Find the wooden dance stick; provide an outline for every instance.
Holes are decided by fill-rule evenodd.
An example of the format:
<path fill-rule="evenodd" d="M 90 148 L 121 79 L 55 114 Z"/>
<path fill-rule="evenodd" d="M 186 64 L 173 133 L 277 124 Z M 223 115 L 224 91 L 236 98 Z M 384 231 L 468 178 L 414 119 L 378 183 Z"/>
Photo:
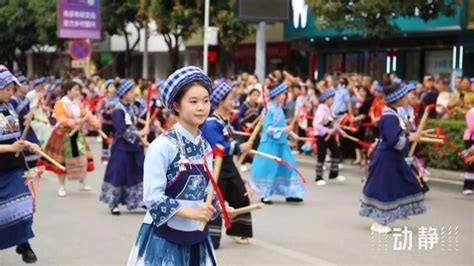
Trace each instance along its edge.
<path fill-rule="evenodd" d="M 105 140 L 109 139 L 108 138 L 108 135 L 101 129 L 97 129 L 98 132 L 101 137 Z"/>
<path fill-rule="evenodd" d="M 251 136 L 251 133 L 244 132 L 242 131 L 232 130 L 232 133 L 236 135 L 245 136 Z"/>
<path fill-rule="evenodd" d="M 433 129 L 427 129 L 422 131 L 422 134 L 427 134 L 435 132 L 437 129 L 435 128 L 431 128 Z"/>
<path fill-rule="evenodd" d="M 24 125 L 25 127 L 23 132 L 21 138 L 22 139 L 24 140 L 28 134 L 30 127 L 31 122 L 33 118 L 33 114 L 31 113 L 26 114 L 28 115 L 27 119 L 25 120 Z M 19 157 L 20 153 L 21 152 L 16 152 L 15 155 L 15 157 Z"/>
<path fill-rule="evenodd" d="M 423 137 L 421 137 L 419 141 L 419 142 L 430 143 L 434 143 L 443 144 L 444 142 L 444 140 L 440 138 Z"/>
<path fill-rule="evenodd" d="M 428 120 L 430 110 L 436 105 L 429 105 L 425 108 L 424 113 L 418 127 L 417 132 L 423 132 L 424 128 L 425 127 Z M 408 155 L 408 157 L 412 157 L 414 154 L 418 142 L 414 141 L 416 142 L 413 142 L 410 148 Z"/>
<path fill-rule="evenodd" d="M 435 107 L 434 103 L 433 105 L 427 105 L 425 109 L 421 120 L 418 127 L 417 132 L 423 132 L 424 128 L 425 127 L 428 120 L 430 110 Z M 413 142 L 410 148 L 408 155 L 408 157 L 413 157 L 418 142 L 414 141 L 416 142 Z M 421 187 L 423 187 L 423 184 L 422 177 L 417 175 L 417 178 Z"/>
<path fill-rule="evenodd" d="M 248 213 L 255 210 L 261 209 L 263 208 L 265 204 L 261 203 L 256 203 L 258 204 L 253 204 L 245 207 L 239 208 L 229 212 L 229 215 L 234 216 L 236 216 L 241 214 Z"/>
<path fill-rule="evenodd" d="M 343 129 L 348 130 L 353 132 L 357 130 L 358 129 L 353 127 L 347 126 L 342 126 Z"/>
<path fill-rule="evenodd" d="M 260 118 L 259 122 L 257 123 L 252 133 L 249 138 L 248 142 L 249 142 L 253 143 L 256 139 L 262 127 L 265 117 L 265 115 L 261 115 Z M 239 164 L 242 165 L 248 153 L 249 152 L 245 152 L 243 153 L 242 153 L 239 159 Z"/>
<path fill-rule="evenodd" d="M 66 171 L 66 168 L 61 164 L 52 158 L 47 154 L 41 150 L 39 150 L 38 153 L 47 160 L 54 165 L 60 169 L 60 170 L 65 171 Z"/>
<path fill-rule="evenodd" d="M 302 141 L 315 141 L 315 138 L 305 137 L 298 136 L 295 132 L 291 131 L 290 134 L 294 139 Z"/>
<path fill-rule="evenodd" d="M 214 161 L 213 176 L 217 185 L 220 174 L 223 161 L 223 156 L 219 156 L 217 153 L 214 159 Z M 212 204 L 212 202 L 214 195 L 215 190 L 210 181 L 209 184 L 209 188 L 205 204 Z M 203 221 L 201 221 L 199 225 L 199 229 L 202 233 L 207 223 L 208 222 Z M 224 151 L 224 147 L 217 143 L 216 147 L 222 151 L 222 154 Z"/>
<path fill-rule="evenodd" d="M 262 152 L 261 152 L 253 149 L 252 148 L 249 152 L 255 155 L 257 155 L 268 159 L 273 160 L 279 163 L 283 160 L 282 159 L 278 157 Z"/>
<path fill-rule="evenodd" d="M 72 130 L 71 131 L 69 134 L 69 137 L 73 136 L 75 133 L 79 131 L 80 127 L 81 126 L 77 126 Z"/>
<path fill-rule="evenodd" d="M 422 133 L 422 137 L 435 138 L 439 138 L 441 137 L 435 134 Z"/>

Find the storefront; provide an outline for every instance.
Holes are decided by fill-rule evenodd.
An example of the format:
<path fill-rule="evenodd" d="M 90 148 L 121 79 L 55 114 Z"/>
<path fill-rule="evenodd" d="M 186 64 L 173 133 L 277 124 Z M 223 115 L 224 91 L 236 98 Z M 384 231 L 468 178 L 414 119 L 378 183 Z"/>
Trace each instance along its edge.
<path fill-rule="evenodd" d="M 451 17 L 441 16 L 437 19 L 426 22 L 419 18 L 399 18 L 395 21 L 400 27 L 401 33 L 391 36 L 385 36 L 381 41 L 376 66 L 375 75 L 379 80 L 384 73 L 395 72 L 402 78 L 413 81 L 420 80 L 425 73 L 430 73 L 441 78 L 450 78 L 453 72 L 469 75 L 474 75 L 469 58 L 473 58 L 474 44 L 474 15 L 468 12 L 466 8 L 458 7 L 455 15 Z M 320 29 L 315 26 L 316 16 L 310 12 L 307 16 L 307 23 L 303 25 L 292 18 L 284 24 L 284 36 L 285 40 L 300 44 L 306 42 L 307 51 L 302 51 L 313 55 L 306 58 L 306 62 L 299 62 L 310 66 L 306 74 L 315 77 L 322 77 L 325 73 L 344 72 L 369 73 L 369 55 L 372 44 L 370 40 L 362 38 L 355 30 L 344 30 L 340 32 L 333 29 Z M 467 23 L 465 18 L 469 14 L 472 21 Z M 292 11 L 299 16 L 303 16 L 297 11 Z M 474 0 L 470 0 L 468 4 L 472 2 L 474 8 Z"/>

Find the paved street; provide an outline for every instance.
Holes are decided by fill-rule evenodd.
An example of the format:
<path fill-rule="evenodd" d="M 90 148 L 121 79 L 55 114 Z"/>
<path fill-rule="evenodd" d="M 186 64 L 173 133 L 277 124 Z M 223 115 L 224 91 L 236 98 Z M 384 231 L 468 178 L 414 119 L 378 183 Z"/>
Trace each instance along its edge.
<path fill-rule="evenodd" d="M 384 264 L 399 264 L 424 265 L 428 264 L 449 265 L 474 265 L 474 196 L 462 196 L 460 186 L 456 185 L 431 182 L 431 190 L 427 195 L 427 213 L 407 220 L 397 221 L 393 227 L 408 227 L 413 233 L 411 250 L 395 251 L 393 247 L 395 238 L 393 234 L 387 235 L 372 234 L 369 229 L 371 221 L 357 216 L 357 206 L 362 187 L 361 178 L 363 171 L 345 166 L 341 171 L 348 179 L 343 183 L 330 183 L 324 187 L 317 187 L 313 182 L 314 168 L 304 165 L 300 170 L 308 178 L 307 193 L 304 203 L 299 205 L 286 204 L 282 199 L 274 198 L 274 204 L 253 214 L 254 236 L 250 245 L 245 246 L 234 243 L 229 237 L 223 237 L 221 248 L 216 251 L 219 263 L 223 265 L 315 265 L 344 264 L 348 265 L 363 264 L 379 265 Z M 123 210 L 121 216 L 112 216 L 107 206 L 98 200 L 101 182 L 105 168 L 102 164 L 96 163 L 97 169 L 90 175 L 88 180 L 94 191 L 90 193 L 80 192 L 76 182 L 67 183 L 68 197 L 60 198 L 56 195 L 57 181 L 54 175 L 47 174 L 40 187 L 34 224 L 35 237 L 31 242 L 39 260 L 36 265 L 125 265 L 145 212 L 141 210 L 130 212 Z M 436 228 L 439 238 L 432 250 L 419 250 L 419 242 L 418 229 L 423 226 Z M 0 265 L 22 265 L 21 259 L 13 249 L 0 251 Z M 94 137 L 91 143 L 97 162 L 99 158 L 99 145 Z"/>

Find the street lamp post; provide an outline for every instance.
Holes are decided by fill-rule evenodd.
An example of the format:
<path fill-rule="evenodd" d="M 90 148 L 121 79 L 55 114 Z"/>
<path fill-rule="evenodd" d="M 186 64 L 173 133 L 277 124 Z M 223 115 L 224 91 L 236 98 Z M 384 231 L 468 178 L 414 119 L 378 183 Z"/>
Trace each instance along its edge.
<path fill-rule="evenodd" d="M 210 0 L 205 0 L 205 5 L 204 24 L 204 40 L 203 44 L 204 48 L 203 53 L 203 70 L 206 75 L 207 75 L 208 71 L 208 36 L 209 20 L 209 16 Z"/>

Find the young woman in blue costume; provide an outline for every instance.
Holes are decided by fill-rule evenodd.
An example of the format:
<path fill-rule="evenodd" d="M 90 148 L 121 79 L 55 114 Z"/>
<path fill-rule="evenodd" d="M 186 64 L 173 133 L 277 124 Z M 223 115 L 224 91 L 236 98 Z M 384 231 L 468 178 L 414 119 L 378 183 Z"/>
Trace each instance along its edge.
<path fill-rule="evenodd" d="M 369 167 L 369 174 L 364 187 L 359 208 L 359 215 L 371 218 L 374 222 L 371 227 L 372 231 L 380 233 L 389 233 L 391 229 L 388 224 L 402 218 L 423 213 L 426 211 L 423 194 L 418 180 L 411 170 L 405 159 L 410 142 L 420 140 L 421 132 L 411 133 L 404 120 L 397 111 L 397 108 L 408 105 L 407 94 L 410 90 L 410 86 L 400 86 L 400 84 L 392 84 L 383 88 L 384 98 L 388 105 L 383 110 L 379 125 L 381 142 L 377 146 Z"/>
<path fill-rule="evenodd" d="M 20 76 L 16 78 L 20 84 L 16 86 L 16 92 L 9 102 L 15 110 L 19 117 L 19 120 L 22 133 L 25 127 L 25 122 L 29 116 L 34 115 L 30 111 L 29 101 L 26 97 L 26 93 L 28 92 L 28 79 L 24 76 Z M 41 157 L 39 154 L 31 153 L 25 150 L 24 155 L 29 167 L 31 168 L 35 166 L 37 161 Z M 29 142 L 39 144 L 39 141 L 32 127 L 30 127 L 26 136 L 26 138 Z"/>
<path fill-rule="evenodd" d="M 169 76 L 163 87 L 161 95 L 161 102 L 177 117 L 177 123 L 152 142 L 147 151 L 144 166 L 144 202 L 148 210 L 129 258 L 128 265 L 217 265 L 207 226 L 200 232 L 199 225 L 201 221 L 208 222 L 218 217 L 222 200 L 218 206 L 216 198 L 211 205 L 204 202 L 207 192 L 209 176 L 208 171 L 212 171 L 212 156 L 205 156 L 211 152 L 210 144 L 201 136 L 199 127 L 206 119 L 209 114 L 211 106 L 209 98 L 211 90 L 211 81 L 199 68 L 191 66 L 177 70 Z M 224 211 L 233 209 L 227 206 Z"/>
<path fill-rule="evenodd" d="M 253 144 L 251 142 L 239 143 L 232 134 L 232 127 L 229 120 L 229 114 L 232 112 L 233 96 L 232 88 L 227 83 L 224 82 L 214 87 L 211 96 L 211 102 L 215 110 L 207 119 L 201 129 L 205 138 L 211 145 L 214 149 L 219 143 L 224 149 L 224 156 L 218 182 L 219 187 L 223 193 L 224 200 L 228 202 L 231 207 L 238 208 L 245 207 L 250 204 L 245 185 L 233 160 L 233 156 L 250 150 Z M 252 237 L 252 224 L 250 212 L 240 215 L 234 219 L 232 227 L 225 233 L 230 236 L 237 242 L 241 244 L 249 244 L 248 238 Z M 216 219 L 209 225 L 211 237 L 215 249 L 219 248 L 222 228 L 222 219 Z"/>
<path fill-rule="evenodd" d="M 112 122 L 112 113 L 115 109 L 116 106 L 120 100 L 117 94 L 117 89 L 115 80 L 110 79 L 105 82 L 105 89 L 107 94 L 106 98 L 102 99 L 99 109 L 102 125 L 102 129 L 105 134 L 110 137 L 113 137 L 114 132 Z M 104 139 L 102 142 L 102 153 L 101 160 L 103 164 L 107 164 L 110 156 L 110 146 L 108 142 Z"/>
<path fill-rule="evenodd" d="M 257 155 L 253 159 L 251 174 L 260 191 L 261 199 L 263 203 L 270 204 L 272 203 L 269 197 L 273 195 L 278 195 L 286 197 L 286 202 L 301 202 L 305 191 L 304 186 L 302 182 L 294 171 L 286 166 L 278 163 L 274 161 Z M 285 99 L 285 92 L 289 86 L 285 83 L 281 84 L 272 88 L 269 93 L 270 101 L 268 105 L 268 110 L 263 123 L 258 151 L 266 153 L 280 158 L 286 161 L 291 165 L 295 165 L 295 161 L 288 143 L 287 144 L 289 133 L 294 125 L 286 125 L 286 118 L 283 110 L 281 106 Z"/>
<path fill-rule="evenodd" d="M 143 206 L 142 200 L 143 194 L 143 173 L 144 149 L 141 145 L 141 137 L 148 135 L 148 129 L 137 130 L 137 118 L 134 113 L 132 107 L 135 97 L 132 80 L 123 80 L 120 85 L 117 91 L 117 95 L 120 99 L 111 115 L 112 124 L 115 135 L 111 150 L 111 155 L 110 160 L 107 166 L 101 191 L 100 200 L 108 205 L 113 215 L 120 215 L 119 204 L 126 205 L 128 210 L 132 210 Z"/>
<path fill-rule="evenodd" d="M 32 227 L 34 208 L 33 197 L 28 188 L 23 177 L 25 171 L 28 167 L 24 158 L 23 151 L 27 148 L 32 152 L 37 152 L 40 150 L 39 146 L 21 138 L 22 133 L 20 129 L 19 117 L 15 110 L 8 102 L 13 94 L 15 82 L 18 86 L 19 84 L 15 77 L 4 66 L 0 66 L 0 176 L 0 250 L 16 246 L 16 252 L 22 255 L 22 258 L 25 263 L 32 263 L 37 261 L 37 257 L 31 248 L 28 240 L 34 237 Z M 14 156 L 18 152 L 20 156 Z"/>

